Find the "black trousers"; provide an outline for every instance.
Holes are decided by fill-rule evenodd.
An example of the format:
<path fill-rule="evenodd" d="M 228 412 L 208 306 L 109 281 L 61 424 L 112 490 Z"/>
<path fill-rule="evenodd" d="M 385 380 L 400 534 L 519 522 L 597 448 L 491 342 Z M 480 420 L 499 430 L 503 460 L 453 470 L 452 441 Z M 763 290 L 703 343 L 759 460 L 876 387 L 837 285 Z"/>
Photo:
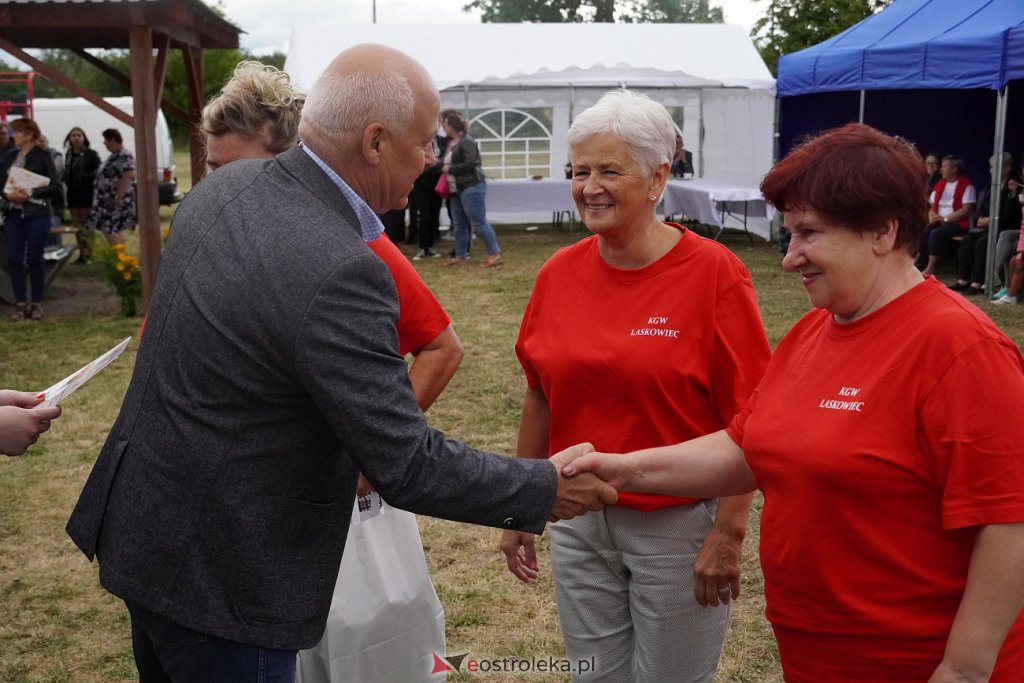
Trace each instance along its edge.
<path fill-rule="evenodd" d="M 439 233 L 439 216 L 443 200 L 432 188 L 418 187 L 414 186 L 410 199 L 409 209 L 410 213 L 410 235 L 415 235 L 418 241 L 418 245 L 421 250 L 432 250 Z"/>
<path fill-rule="evenodd" d="M 401 244 L 405 238 L 405 209 L 392 210 L 380 215 L 380 218 L 384 226 L 386 235 L 396 244 Z"/>

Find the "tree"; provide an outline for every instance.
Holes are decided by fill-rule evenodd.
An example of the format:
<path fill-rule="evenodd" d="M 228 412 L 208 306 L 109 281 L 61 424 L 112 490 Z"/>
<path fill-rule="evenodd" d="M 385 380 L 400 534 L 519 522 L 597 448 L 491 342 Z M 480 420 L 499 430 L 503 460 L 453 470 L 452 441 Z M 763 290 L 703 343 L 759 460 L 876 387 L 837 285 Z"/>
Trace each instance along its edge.
<path fill-rule="evenodd" d="M 463 8 L 467 11 L 480 9 L 484 23 L 509 23 L 530 22 L 563 23 L 586 22 L 611 23 L 617 21 L 625 23 L 721 23 L 723 19 L 722 9 L 708 0 L 473 0 Z"/>
<path fill-rule="evenodd" d="M 708 0 L 632 0 L 623 4 L 624 8 L 620 15 L 620 20 L 625 22 L 642 23 L 722 23 L 724 19 L 722 7 L 711 4 Z"/>
<path fill-rule="evenodd" d="M 797 51 L 821 42 L 841 32 L 890 4 L 891 0 L 769 0 L 764 15 L 756 22 L 751 35 L 772 73 L 777 75 L 778 60 L 781 55 Z"/>
<path fill-rule="evenodd" d="M 122 96 L 132 94 L 129 86 L 106 74 L 70 51 L 53 49 L 43 51 L 40 58 L 43 62 L 92 92 L 102 97 Z M 203 90 L 204 101 L 216 94 L 230 78 L 237 64 L 244 59 L 253 59 L 282 68 L 285 56 L 281 53 L 259 56 L 254 56 L 240 50 L 204 50 L 202 54 L 204 83 Z M 168 54 L 163 96 L 166 100 L 182 109 L 187 109 L 187 82 L 181 50 L 172 50 Z M 130 59 L 127 50 L 110 50 L 98 54 L 99 59 L 126 75 L 130 75 Z M 42 98 L 60 98 L 74 96 L 70 91 L 41 77 L 36 79 L 35 96 Z M 168 117 L 168 124 L 175 139 L 183 139 L 187 132 L 185 123 L 174 117 Z"/>

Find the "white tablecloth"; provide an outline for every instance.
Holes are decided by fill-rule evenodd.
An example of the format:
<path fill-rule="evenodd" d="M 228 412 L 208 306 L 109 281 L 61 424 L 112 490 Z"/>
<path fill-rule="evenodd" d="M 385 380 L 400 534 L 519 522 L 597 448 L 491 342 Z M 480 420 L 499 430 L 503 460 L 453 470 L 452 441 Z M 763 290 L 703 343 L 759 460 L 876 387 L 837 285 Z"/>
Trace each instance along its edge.
<path fill-rule="evenodd" d="M 770 240 L 770 221 L 776 211 L 764 201 L 758 188 L 735 185 L 706 179 L 669 180 L 663 196 L 663 210 L 665 214 L 683 214 L 704 224 L 744 230 L 744 210 L 746 210 L 746 230 Z M 541 180 L 517 179 L 488 180 L 487 185 L 487 212 L 490 222 L 544 222 L 551 220 L 552 212 L 569 211 L 575 213 L 576 207 L 571 195 L 571 181 L 567 179 L 546 178 Z"/>
<path fill-rule="evenodd" d="M 571 195 L 571 181 L 567 179 L 556 179 L 546 178 L 541 180 L 515 179 L 489 180 L 487 184 L 487 209 L 489 213 L 538 212 L 575 211 L 576 207 Z"/>
<path fill-rule="evenodd" d="M 683 214 L 704 224 L 732 228 L 744 229 L 744 218 L 746 218 L 746 230 L 770 240 L 770 222 L 776 212 L 763 198 L 758 188 L 730 184 L 703 178 L 690 180 L 670 180 L 665 188 L 663 208 L 666 214 Z"/>

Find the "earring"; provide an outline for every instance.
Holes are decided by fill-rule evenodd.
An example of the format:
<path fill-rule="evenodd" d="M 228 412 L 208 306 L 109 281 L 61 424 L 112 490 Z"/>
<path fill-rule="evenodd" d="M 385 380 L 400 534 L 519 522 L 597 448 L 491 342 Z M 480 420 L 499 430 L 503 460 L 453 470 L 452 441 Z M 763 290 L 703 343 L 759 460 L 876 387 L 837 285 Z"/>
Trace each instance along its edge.
<path fill-rule="evenodd" d="M 655 201 L 657 200 L 657 196 L 655 195 L 651 195 L 650 198 L 651 201 Z"/>

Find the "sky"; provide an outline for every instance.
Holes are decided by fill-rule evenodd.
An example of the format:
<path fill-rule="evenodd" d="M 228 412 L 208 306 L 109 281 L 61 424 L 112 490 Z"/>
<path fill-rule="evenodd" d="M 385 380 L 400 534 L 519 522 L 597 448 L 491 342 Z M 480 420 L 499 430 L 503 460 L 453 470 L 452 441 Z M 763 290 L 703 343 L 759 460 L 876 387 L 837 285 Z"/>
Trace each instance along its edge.
<path fill-rule="evenodd" d="M 325 18 L 346 18 L 351 22 L 371 23 L 372 0 L 220 0 L 228 19 L 246 31 L 242 36 L 242 47 L 254 54 L 265 54 L 277 51 L 286 52 L 292 25 L 298 23 L 314 23 Z M 462 8 L 469 0 L 376 0 L 377 22 L 409 24 L 432 23 L 479 23 L 479 14 L 464 13 Z M 726 23 L 740 24 L 749 32 L 765 4 L 763 0 L 718 0 L 724 11 Z"/>

